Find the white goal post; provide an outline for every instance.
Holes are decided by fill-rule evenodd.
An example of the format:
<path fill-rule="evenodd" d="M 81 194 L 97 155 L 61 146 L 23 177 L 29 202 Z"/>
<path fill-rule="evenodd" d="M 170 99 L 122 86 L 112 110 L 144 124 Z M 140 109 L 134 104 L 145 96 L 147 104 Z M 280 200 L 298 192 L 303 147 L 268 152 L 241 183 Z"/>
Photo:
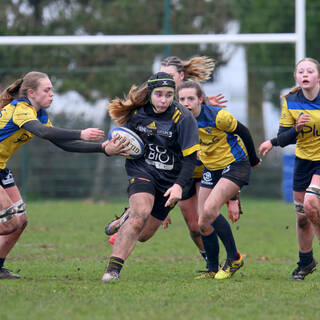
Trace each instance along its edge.
<path fill-rule="evenodd" d="M 306 29 L 305 24 L 306 9 L 305 0 L 295 0 L 295 33 L 282 33 L 236 34 L 214 34 L 174 35 L 125 35 L 109 36 L 103 35 L 87 36 L 0 36 L 0 46 L 11 45 L 100 45 L 124 45 L 167 44 L 177 44 L 230 43 L 238 44 L 261 43 L 295 43 L 295 56 L 296 62 L 305 57 L 305 33 Z"/>

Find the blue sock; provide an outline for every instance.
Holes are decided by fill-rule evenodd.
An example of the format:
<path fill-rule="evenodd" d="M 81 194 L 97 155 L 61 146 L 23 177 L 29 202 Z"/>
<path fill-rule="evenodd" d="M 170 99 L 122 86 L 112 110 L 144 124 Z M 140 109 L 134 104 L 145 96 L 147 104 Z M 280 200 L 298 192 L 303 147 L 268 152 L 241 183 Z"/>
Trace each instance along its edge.
<path fill-rule="evenodd" d="M 231 260 L 232 261 L 238 260 L 240 258 L 237 250 L 232 232 L 230 225 L 227 220 L 226 220 L 222 214 L 219 214 L 219 215 L 214 221 L 212 224 L 213 228 L 216 230 L 217 234 L 221 240 L 225 247 L 227 254 L 227 259 Z"/>
<path fill-rule="evenodd" d="M 311 250 L 310 252 L 304 253 L 303 253 L 299 251 L 299 263 L 298 263 L 300 267 L 304 267 L 308 266 L 312 261 L 313 259 L 313 251 Z"/>
<path fill-rule="evenodd" d="M 201 236 L 206 253 L 208 262 L 208 271 L 218 272 L 219 262 L 219 244 L 217 236 L 215 229 L 211 234 L 207 236 L 201 235 Z"/>
<path fill-rule="evenodd" d="M 6 258 L 0 258 L 0 268 L 2 268 L 4 264 Z"/>

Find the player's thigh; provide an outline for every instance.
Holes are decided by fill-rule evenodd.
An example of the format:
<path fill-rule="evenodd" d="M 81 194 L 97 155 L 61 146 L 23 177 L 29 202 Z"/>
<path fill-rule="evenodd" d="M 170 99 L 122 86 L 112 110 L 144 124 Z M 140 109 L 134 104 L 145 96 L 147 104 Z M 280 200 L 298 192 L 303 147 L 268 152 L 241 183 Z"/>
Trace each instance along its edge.
<path fill-rule="evenodd" d="M 7 192 L 1 185 L 0 188 L 0 210 L 6 209 L 7 208 L 11 206 L 13 202 L 12 201 Z"/>
<path fill-rule="evenodd" d="M 237 184 L 230 180 L 222 177 L 217 183 L 211 191 L 207 198 L 205 204 L 205 208 L 206 206 L 208 211 L 214 208 L 218 208 L 220 209 L 223 204 L 227 201 L 231 199 L 240 189 L 240 188 Z"/>
<path fill-rule="evenodd" d="M 179 201 L 178 205 L 179 205 L 181 212 L 183 216 L 186 221 L 192 223 L 192 221 L 198 222 L 197 221 L 198 217 L 197 208 L 197 197 L 195 193 L 191 198 L 187 199 L 188 200 Z"/>
<path fill-rule="evenodd" d="M 130 209 L 130 216 L 132 217 L 137 216 L 141 216 L 145 217 L 149 215 L 150 215 L 151 212 L 153 207 L 154 201 L 154 195 L 144 192 L 140 192 L 138 193 L 132 194 L 129 199 Z"/>
<path fill-rule="evenodd" d="M 203 187 L 202 186 L 199 188 L 198 201 L 198 206 L 197 206 L 199 218 L 203 216 L 204 214 L 204 204 L 208 198 L 212 190 L 211 188 Z"/>
<path fill-rule="evenodd" d="M 19 189 L 18 190 L 17 186 L 13 186 L 11 187 L 5 189 L 5 190 L 8 195 L 13 203 L 15 203 L 21 201 L 22 199 Z"/>
<path fill-rule="evenodd" d="M 142 242 L 146 241 L 152 237 L 156 232 L 161 225 L 162 223 L 162 221 L 150 215 L 147 220 L 147 221 L 142 230 L 139 236 L 139 238 L 138 240 Z"/>

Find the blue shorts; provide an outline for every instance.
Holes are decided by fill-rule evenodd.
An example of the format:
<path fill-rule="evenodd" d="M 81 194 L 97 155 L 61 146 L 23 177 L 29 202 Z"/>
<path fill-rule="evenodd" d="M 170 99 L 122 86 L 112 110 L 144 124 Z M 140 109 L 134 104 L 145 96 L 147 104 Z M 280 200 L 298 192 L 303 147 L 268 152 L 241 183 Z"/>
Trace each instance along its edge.
<path fill-rule="evenodd" d="M 222 177 L 231 181 L 238 185 L 241 189 L 244 185 L 248 185 L 250 176 L 251 168 L 249 161 L 246 159 L 239 162 L 234 162 L 228 165 L 227 167 L 223 169 L 210 171 L 205 166 L 203 173 L 200 186 L 206 188 L 213 189 L 218 182 Z"/>
<path fill-rule="evenodd" d="M 307 189 L 311 182 L 313 174 L 314 175 L 320 175 L 320 161 L 315 161 L 307 160 L 296 157 L 295 159 L 294 168 L 293 190 L 297 192 L 305 191 Z"/>
<path fill-rule="evenodd" d="M 169 213 L 175 206 L 175 204 L 171 206 L 165 207 L 165 204 L 169 197 L 164 197 L 162 192 L 157 189 L 151 180 L 145 178 L 141 178 L 137 177 L 138 178 L 131 178 L 129 181 L 129 185 L 127 190 L 129 197 L 134 194 L 142 192 L 148 193 L 154 195 L 154 204 L 151 213 L 152 216 L 162 221 L 165 220 Z"/>
<path fill-rule="evenodd" d="M 10 169 L 6 168 L 4 169 L 0 169 L 0 185 L 5 189 L 16 185 L 15 182 L 13 175 Z"/>

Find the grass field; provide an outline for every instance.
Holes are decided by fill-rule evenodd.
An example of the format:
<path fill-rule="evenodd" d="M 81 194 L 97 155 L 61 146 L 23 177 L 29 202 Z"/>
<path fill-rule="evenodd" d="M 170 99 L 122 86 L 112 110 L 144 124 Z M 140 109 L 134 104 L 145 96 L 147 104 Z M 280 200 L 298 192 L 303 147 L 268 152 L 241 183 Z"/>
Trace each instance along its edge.
<path fill-rule="evenodd" d="M 21 275 L 22 280 L 2 280 L 0 284 L 0 319 L 121 319 L 316 319 L 320 319 L 320 276 L 318 271 L 307 277 L 305 281 L 299 282 L 289 281 L 289 275 L 296 266 L 297 258 L 297 247 L 295 229 L 295 217 L 291 205 L 280 201 L 243 199 L 244 214 L 238 223 L 232 226 L 238 247 L 245 257 L 245 266 L 229 280 L 222 281 L 212 280 L 194 280 L 197 270 L 204 268 L 204 263 L 188 235 L 186 227 L 178 208 L 171 215 L 173 223 L 168 230 L 160 230 L 148 243 L 138 243 L 133 253 L 126 262 L 121 274 L 121 282 L 113 284 L 104 284 L 101 280 L 111 248 L 103 234 L 105 222 L 121 211 L 125 203 L 97 204 L 79 201 L 35 202 L 28 202 L 29 225 L 25 233 L 7 259 L 6 267 Z M 315 257 L 320 259 L 319 246 L 315 239 L 314 246 Z M 221 249 L 221 260 L 225 259 L 225 251 Z"/>

